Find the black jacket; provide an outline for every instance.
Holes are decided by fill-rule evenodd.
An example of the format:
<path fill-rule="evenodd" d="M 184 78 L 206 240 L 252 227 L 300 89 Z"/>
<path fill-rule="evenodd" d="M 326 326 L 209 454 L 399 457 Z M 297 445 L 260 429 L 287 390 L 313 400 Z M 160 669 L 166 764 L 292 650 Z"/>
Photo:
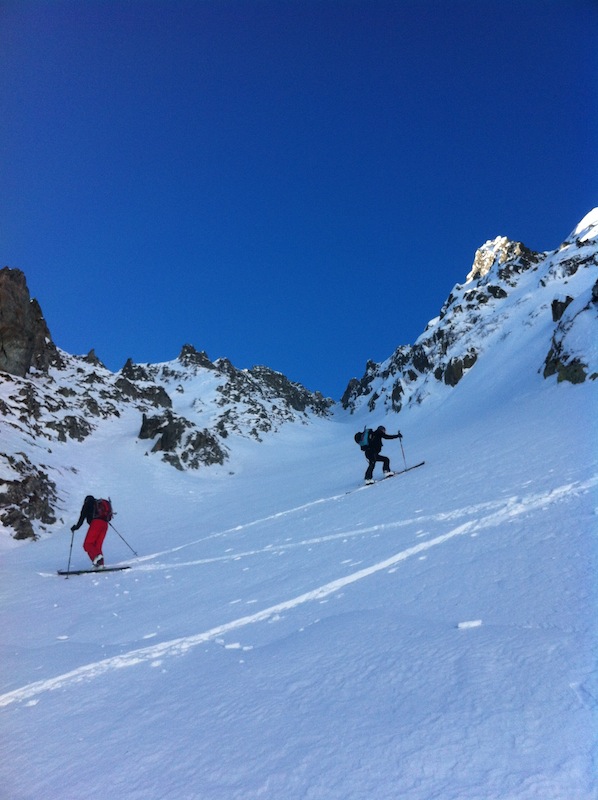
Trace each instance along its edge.
<path fill-rule="evenodd" d="M 85 520 L 90 525 L 94 518 L 96 501 L 93 496 L 87 496 L 84 501 L 78 522 L 70 529 L 74 531 L 79 529 Z"/>
<path fill-rule="evenodd" d="M 379 430 L 373 430 L 369 439 L 368 445 L 364 452 L 365 452 L 366 456 L 379 454 L 383 445 L 382 439 L 393 439 L 400 438 L 401 434 L 391 435 Z"/>

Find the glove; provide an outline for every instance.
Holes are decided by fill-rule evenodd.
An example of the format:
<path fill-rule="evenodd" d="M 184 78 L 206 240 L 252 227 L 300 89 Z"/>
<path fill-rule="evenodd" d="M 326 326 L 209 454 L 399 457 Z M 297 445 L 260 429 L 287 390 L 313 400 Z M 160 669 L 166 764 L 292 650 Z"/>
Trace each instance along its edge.
<path fill-rule="evenodd" d="M 398 431 L 398 435 L 397 433 L 399 439 L 402 439 L 403 437 L 400 431 Z"/>
<path fill-rule="evenodd" d="M 74 533 L 76 530 L 76 525 L 74 525 L 71 527 L 71 531 Z"/>

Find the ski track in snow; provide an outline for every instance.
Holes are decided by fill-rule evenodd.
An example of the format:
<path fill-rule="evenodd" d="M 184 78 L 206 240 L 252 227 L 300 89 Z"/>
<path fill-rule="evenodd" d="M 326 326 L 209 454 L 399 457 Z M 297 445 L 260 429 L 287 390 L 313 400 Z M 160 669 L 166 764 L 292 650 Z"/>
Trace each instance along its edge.
<path fill-rule="evenodd" d="M 270 545 L 264 549 L 231 555 L 191 561 L 184 564 L 180 562 L 167 565 L 156 565 L 153 569 L 166 569 L 180 566 L 204 564 L 220 561 L 232 560 L 244 556 L 261 554 L 274 547 L 278 550 L 332 541 L 336 539 L 362 535 L 368 532 L 379 531 L 388 528 L 407 527 L 415 523 L 420 524 L 430 522 L 449 521 L 502 508 L 507 503 L 515 504 L 521 501 L 516 496 L 507 500 L 503 499 L 476 504 L 453 510 L 399 521 L 392 523 L 354 530 L 292 544 Z M 260 518 L 219 531 L 175 547 L 135 558 L 136 565 L 175 553 L 213 539 L 222 538 L 243 532 L 249 528 L 306 511 L 324 503 L 344 500 L 347 495 L 371 487 L 361 486 L 356 489 L 316 500 Z M 549 494 L 575 492 L 575 486 L 570 484 L 551 491 Z M 145 566 L 146 570 L 153 568 Z M 598 482 L 598 476 L 594 479 Z"/>
<path fill-rule="evenodd" d="M 0 696 L 0 707 L 5 707 L 17 702 L 28 701 L 46 692 L 89 681 L 111 671 L 146 663 L 156 667 L 164 658 L 182 655 L 197 646 L 249 625 L 266 621 L 308 602 L 319 601 L 350 585 L 394 566 L 407 559 L 445 543 L 456 537 L 494 527 L 530 511 L 538 510 L 551 504 L 586 492 L 598 484 L 598 476 L 593 476 L 589 481 L 564 485 L 546 492 L 531 494 L 526 497 L 512 497 L 505 500 L 485 503 L 435 515 L 429 518 L 438 521 L 448 521 L 484 510 L 490 513 L 461 523 L 444 534 L 405 549 L 381 561 L 250 615 L 243 616 L 200 633 L 133 650 L 86 665 L 52 678 L 35 682 Z M 324 542 L 388 528 L 395 528 L 424 521 L 419 517 L 414 520 L 400 521 L 290 544 L 280 545 L 277 549 Z M 272 551 L 272 545 L 261 550 L 240 553 L 168 566 L 157 565 L 148 569 L 171 569 L 175 566 L 188 566 L 232 559 Z M 323 499 L 267 517 L 262 522 L 284 516 L 327 501 Z M 208 537 L 213 538 L 256 525 L 257 520 Z M 174 552 L 192 543 L 165 552 Z"/>

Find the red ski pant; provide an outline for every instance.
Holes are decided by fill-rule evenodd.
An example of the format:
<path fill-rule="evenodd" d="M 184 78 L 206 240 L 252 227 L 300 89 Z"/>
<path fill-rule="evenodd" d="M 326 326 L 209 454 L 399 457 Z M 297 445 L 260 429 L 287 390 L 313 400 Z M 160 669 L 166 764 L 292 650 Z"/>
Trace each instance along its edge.
<path fill-rule="evenodd" d="M 94 519 L 91 523 L 82 546 L 92 561 L 98 556 L 102 554 L 102 547 L 108 528 L 108 522 L 100 519 Z"/>

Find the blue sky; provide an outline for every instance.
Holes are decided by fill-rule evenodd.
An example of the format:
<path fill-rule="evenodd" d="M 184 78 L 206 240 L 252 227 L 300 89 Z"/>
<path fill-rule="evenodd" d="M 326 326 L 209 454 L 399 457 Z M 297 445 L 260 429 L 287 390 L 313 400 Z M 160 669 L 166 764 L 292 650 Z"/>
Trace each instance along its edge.
<path fill-rule="evenodd" d="M 109 368 L 117 371 L 129 357 L 140 363 L 174 359 L 185 342 L 243 368 L 262 363 L 338 400 L 351 377 L 363 375 L 366 359 L 383 360 L 399 345 L 414 342 L 457 282 L 463 282 L 479 245 L 502 234 L 541 251 L 555 248 L 598 201 L 598 8 L 593 0 L 409 0 L 392 2 L 339 0 L 103 0 L 2 0 L 0 7 L 0 264 L 24 270 L 32 296 L 38 298 L 56 344 L 72 354 L 94 350 Z"/>

